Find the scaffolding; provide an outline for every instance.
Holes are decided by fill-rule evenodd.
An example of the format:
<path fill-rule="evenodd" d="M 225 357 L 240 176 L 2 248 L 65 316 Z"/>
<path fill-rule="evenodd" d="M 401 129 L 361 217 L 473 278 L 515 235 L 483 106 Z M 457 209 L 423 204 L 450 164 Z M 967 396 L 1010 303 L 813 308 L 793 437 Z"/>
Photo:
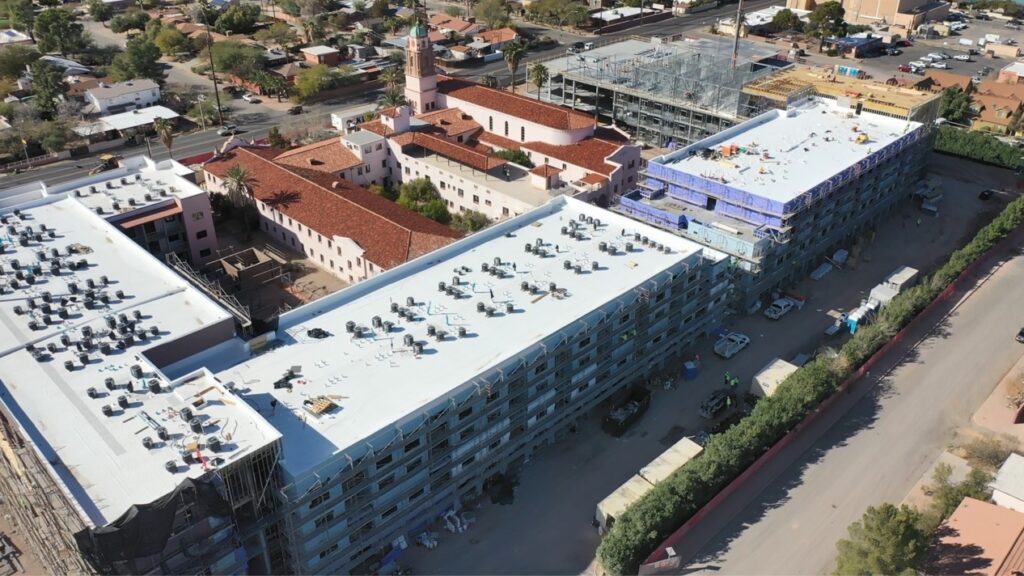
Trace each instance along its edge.
<path fill-rule="evenodd" d="M 563 104 L 591 110 L 634 128 L 641 140 L 653 140 L 641 134 L 646 131 L 656 136 L 652 144 L 665 145 L 670 141 L 680 144 L 687 144 L 724 129 L 760 111 L 751 109 L 751 99 L 742 89 L 747 84 L 774 74 L 783 66 L 788 66 L 778 56 L 777 50 L 746 42 L 740 43 L 736 66 L 732 66 L 732 43 L 721 39 L 689 39 L 682 42 L 654 43 L 640 52 L 593 57 L 585 53 L 569 57 L 562 79 Z"/>

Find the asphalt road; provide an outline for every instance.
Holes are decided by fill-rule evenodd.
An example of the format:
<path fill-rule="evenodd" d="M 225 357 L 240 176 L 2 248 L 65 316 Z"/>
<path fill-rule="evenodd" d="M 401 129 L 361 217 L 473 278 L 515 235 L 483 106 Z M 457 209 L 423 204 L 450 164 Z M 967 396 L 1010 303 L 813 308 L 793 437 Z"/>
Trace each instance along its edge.
<path fill-rule="evenodd" d="M 924 340 L 908 339 L 903 351 L 907 354 L 885 375 L 891 364 L 878 366 L 875 377 L 860 381 L 849 398 L 850 410 L 834 424 L 824 422 L 818 441 L 811 434 L 804 453 L 775 477 L 771 473 L 758 476 L 760 495 L 741 509 L 721 509 L 687 538 L 687 547 L 702 546 L 689 568 L 725 574 L 830 574 L 834 561 L 834 543 L 845 536 L 848 525 L 859 518 L 868 506 L 901 501 L 946 446 L 957 428 L 968 424 L 971 416 L 1024 351 L 1024 347 L 1012 338 L 1024 322 L 1024 315 L 1009 303 L 1024 300 L 1024 258 L 1007 251 L 1000 266 L 976 291 L 957 305 L 945 318 L 917 329 Z M 691 550 L 676 550 L 685 558 Z"/>

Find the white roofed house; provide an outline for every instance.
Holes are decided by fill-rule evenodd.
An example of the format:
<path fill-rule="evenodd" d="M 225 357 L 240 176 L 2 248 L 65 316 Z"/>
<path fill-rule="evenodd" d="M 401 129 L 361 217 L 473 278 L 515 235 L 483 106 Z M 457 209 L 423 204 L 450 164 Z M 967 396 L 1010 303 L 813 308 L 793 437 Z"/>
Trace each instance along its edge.
<path fill-rule="evenodd" d="M 161 96 L 160 86 L 154 81 L 147 79 L 138 79 L 108 84 L 102 83 L 95 87 L 88 89 L 85 94 L 87 106 L 83 113 L 97 115 L 113 114 L 151 106 L 159 103 Z"/>

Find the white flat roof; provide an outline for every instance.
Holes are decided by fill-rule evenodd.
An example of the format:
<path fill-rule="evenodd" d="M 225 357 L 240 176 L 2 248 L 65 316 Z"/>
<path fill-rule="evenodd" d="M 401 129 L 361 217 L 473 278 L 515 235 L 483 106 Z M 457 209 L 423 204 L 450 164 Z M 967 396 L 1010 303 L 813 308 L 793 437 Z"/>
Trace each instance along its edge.
<path fill-rule="evenodd" d="M 319 45 L 300 49 L 301 52 L 313 55 L 324 55 L 331 54 L 340 52 L 335 48 L 329 47 L 327 46 Z"/>
<path fill-rule="evenodd" d="M 143 208 L 156 208 L 163 205 L 174 205 L 174 200 L 206 193 L 183 176 L 193 174 L 190 169 L 176 162 L 163 162 L 155 163 L 143 155 L 124 159 L 120 168 L 55 186 L 48 187 L 49 193 L 65 193 L 76 198 L 91 210 L 101 209 L 98 213 L 112 222 L 129 218 Z"/>
<path fill-rule="evenodd" d="M 1024 457 L 1012 452 L 1000 468 L 995 478 L 990 484 L 992 488 L 998 490 L 1018 499 L 1024 500 Z"/>
<path fill-rule="evenodd" d="M 2 400 L 63 483 L 85 520 L 101 526 L 121 515 L 131 505 L 149 503 L 174 488 L 186 477 L 202 476 L 205 467 L 226 464 L 279 438 L 279 433 L 247 405 L 231 395 L 207 373 L 199 371 L 174 382 L 167 381 L 146 359 L 188 354 L 207 345 L 188 340 L 200 329 L 216 330 L 221 340 L 232 335 L 232 316 L 75 198 L 46 191 L 39 185 L 5 190 L 0 208 L 3 249 L 0 260 L 3 295 L 0 299 L 0 387 Z M 118 323 L 120 313 L 133 325 L 133 341 L 123 349 L 116 347 L 121 330 L 109 331 L 107 317 Z M 205 423 L 202 434 L 194 434 L 175 411 L 198 401 L 193 413 Z M 15 290 L 15 259 L 23 270 L 34 263 L 43 265 L 32 286 L 21 280 Z M 178 451 L 197 439 L 205 462 L 185 465 Z M 90 308 L 84 304 L 89 281 L 95 282 L 96 296 L 106 295 L 110 300 Z M 84 365 L 78 347 L 91 329 L 93 343 Z M 46 227 L 38 242 L 33 235 L 25 247 L 18 240 L 29 225 L 35 233 Z M 224 448 L 215 454 L 205 443 L 209 437 L 219 437 Z M 61 264 L 57 277 L 50 270 L 54 249 Z M 149 392 L 147 385 L 153 379 L 160 380 L 160 393 Z M 165 443 L 158 438 L 157 426 L 165 427 L 170 438 Z M 144 371 L 143 378 L 132 377 L 131 370 L 137 363 Z M 156 442 L 152 449 L 143 446 L 142 438 L 148 436 Z M 174 474 L 164 468 L 169 460 L 178 463 Z M 117 388 L 108 392 L 105 378 L 113 378 Z M 114 407 L 112 416 L 102 414 L 104 404 Z M 112 344 L 110 353 L 101 352 L 99 343 Z M 86 262 L 72 271 L 67 261 Z M 119 408 L 119 396 L 127 397 L 127 408 Z M 96 388 L 99 397 L 90 398 L 87 389 Z M 50 292 L 52 303 L 44 303 L 44 292 Z M 34 331 L 28 323 L 33 320 L 40 324 Z M 42 353 L 37 359 L 27 346 Z M 66 319 L 57 312 L 66 309 Z M 126 389 L 131 380 L 134 391 Z"/>
<path fill-rule="evenodd" d="M 75 131 L 83 135 L 110 130 L 123 130 L 151 124 L 158 118 L 167 119 L 179 118 L 179 114 L 161 105 L 156 105 L 102 117 L 95 122 L 75 129 Z"/>
<path fill-rule="evenodd" d="M 650 160 L 683 173 L 719 181 L 732 188 L 783 203 L 794 199 L 898 139 L 921 124 L 866 112 L 856 116 L 852 110 L 825 99 L 813 99 L 784 110 L 774 110 L 684 148 Z M 692 152 L 708 149 L 718 152 L 725 146 L 739 146 L 739 153 L 726 157 L 713 156 L 706 158 Z M 862 134 L 867 136 L 866 142 L 857 143 Z"/>
<path fill-rule="evenodd" d="M 272 399 L 279 403 L 269 421 L 283 433 L 284 471 L 297 478 L 335 454 L 345 452 L 354 458 L 362 457 L 371 436 L 392 433 L 395 426 L 417 421 L 423 411 L 441 407 L 448 395 L 467 388 L 476 379 L 591 312 L 686 259 L 699 256 L 704 248 L 693 242 L 572 198 L 559 197 L 532 211 L 500 223 L 404 265 L 283 315 L 271 351 L 252 357 L 241 353 L 238 364 L 217 374 L 222 383 L 233 386 L 266 416 Z M 573 240 L 559 231 L 582 214 L 600 219 L 600 229 L 588 226 L 585 240 Z M 669 254 L 643 246 L 626 255 L 621 251 L 636 232 L 670 248 Z M 333 399 L 339 408 L 321 417 L 312 416 L 303 403 L 323 395 Z M 550 254 L 546 259 L 524 252 L 525 243 L 536 244 L 539 237 Z M 460 279 L 458 299 L 439 291 L 438 282 L 450 284 L 457 273 Z M 500 257 L 503 279 L 481 271 L 483 263 L 491 264 Z M 389 309 L 393 303 L 414 313 L 415 321 L 403 320 Z M 291 367 L 297 367 L 289 389 L 274 386 Z M 345 330 L 349 320 L 366 329 L 363 338 L 354 338 Z M 372 326 L 374 316 L 396 323 L 390 333 Z M 425 346 L 417 357 L 404 341 L 407 334 Z M 614 256 L 599 251 L 599 241 L 616 245 L 620 252 Z M 448 334 L 441 343 L 428 335 L 428 325 Z M 534 294 L 520 290 L 522 281 L 538 285 L 540 291 Z M 566 261 L 584 266 L 582 275 L 563 268 Z M 497 309 L 490 319 L 476 308 L 479 304 Z M 321 340 L 309 334 L 316 328 L 330 334 Z M 455 336 L 461 326 L 468 332 L 465 338 Z M 549 293 L 551 283 L 564 292 Z M 515 311 L 506 314 L 506 303 L 511 303 Z M 229 350 L 216 353 L 222 362 Z M 591 262 L 598 262 L 599 269 L 591 272 Z M 407 307 L 408 297 L 416 303 Z"/>

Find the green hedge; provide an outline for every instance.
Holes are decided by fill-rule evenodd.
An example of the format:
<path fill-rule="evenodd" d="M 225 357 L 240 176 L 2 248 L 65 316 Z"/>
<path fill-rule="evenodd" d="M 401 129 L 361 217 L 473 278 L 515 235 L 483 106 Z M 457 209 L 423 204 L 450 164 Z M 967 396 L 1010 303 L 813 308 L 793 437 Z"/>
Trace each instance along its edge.
<path fill-rule="evenodd" d="M 1020 166 L 1024 150 L 1003 142 L 991 135 L 979 132 L 966 131 L 952 126 L 945 125 L 939 127 L 934 149 L 939 152 L 959 156 L 1002 167 L 1014 169 Z"/>
<path fill-rule="evenodd" d="M 963 248 L 954 252 L 940 269 L 917 285 L 897 296 L 880 314 L 875 323 L 860 328 L 835 355 L 820 355 L 787 378 L 772 396 L 759 401 L 750 415 L 725 432 L 712 437 L 703 453 L 680 468 L 621 515 L 598 548 L 598 555 L 605 569 L 614 574 L 634 574 L 649 553 L 804 418 L 874 353 L 890 340 L 960 275 L 968 266 L 1024 222 L 1024 196 L 1010 203 L 1000 215 L 984 228 Z"/>

